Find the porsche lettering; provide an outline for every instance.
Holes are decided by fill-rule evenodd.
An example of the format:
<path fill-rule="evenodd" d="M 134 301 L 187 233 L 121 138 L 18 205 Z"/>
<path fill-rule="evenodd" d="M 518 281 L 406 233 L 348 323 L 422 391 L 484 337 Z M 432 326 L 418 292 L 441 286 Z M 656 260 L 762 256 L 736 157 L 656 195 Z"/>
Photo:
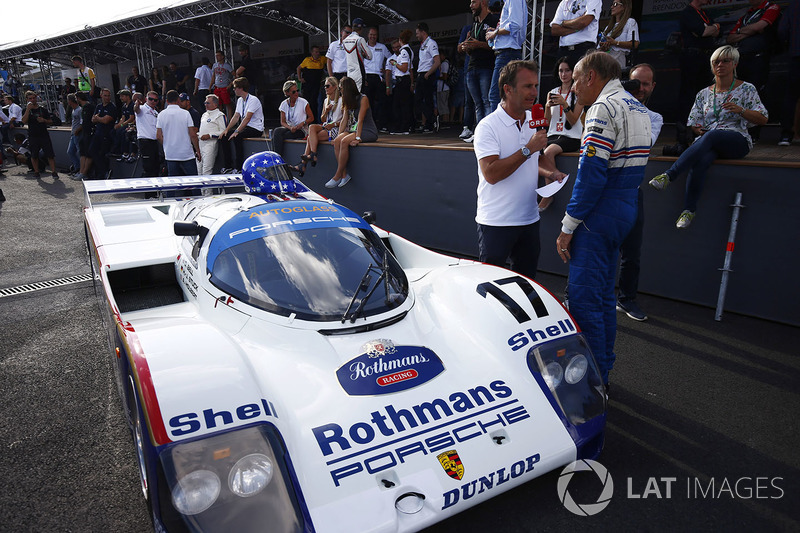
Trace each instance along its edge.
<path fill-rule="evenodd" d="M 248 228 L 242 228 L 229 233 L 229 238 L 232 239 L 237 235 L 250 232 L 254 233 L 281 226 L 293 226 L 309 224 L 335 222 L 338 221 L 352 223 L 359 223 L 359 219 L 355 217 L 350 217 L 345 216 L 341 217 L 309 217 L 297 218 L 289 220 L 283 220 L 255 225 Z"/>
<path fill-rule="evenodd" d="M 343 464 L 329 471 L 335 486 L 339 487 L 345 478 L 361 473 L 372 475 L 405 463 L 410 459 L 436 453 L 442 450 L 446 450 L 473 439 L 478 438 L 510 425 L 518 423 L 531 417 L 524 405 L 518 405 L 519 400 L 514 399 L 466 416 L 452 420 L 408 436 L 395 439 L 384 445 L 375 446 L 366 450 L 328 461 L 327 466 Z"/>

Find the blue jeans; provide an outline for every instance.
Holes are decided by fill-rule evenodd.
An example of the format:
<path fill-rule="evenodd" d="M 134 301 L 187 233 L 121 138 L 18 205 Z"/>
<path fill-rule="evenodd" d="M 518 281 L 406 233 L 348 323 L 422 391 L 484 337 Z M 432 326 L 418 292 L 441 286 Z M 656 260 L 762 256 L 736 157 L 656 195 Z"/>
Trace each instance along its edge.
<path fill-rule="evenodd" d="M 70 161 L 76 172 L 80 169 L 80 158 L 78 146 L 78 139 L 76 135 L 71 135 L 67 151 L 68 156 Z"/>
<path fill-rule="evenodd" d="M 519 60 L 522 56 L 521 50 L 517 49 L 511 49 L 507 48 L 499 51 L 496 55 L 494 70 L 492 76 L 489 94 L 490 112 L 494 112 L 501 100 L 499 84 L 499 79 L 500 73 L 503 67 L 513 60 Z"/>
<path fill-rule="evenodd" d="M 475 124 L 479 123 L 482 119 L 493 111 L 489 99 L 489 95 L 492 79 L 492 69 L 474 69 L 468 72 L 466 81 L 468 90 L 474 104 L 475 116 Z"/>
<path fill-rule="evenodd" d="M 711 130 L 703 135 L 681 154 L 677 161 L 666 172 L 671 182 L 677 179 L 681 173 L 688 170 L 684 209 L 692 212 L 696 211 L 697 203 L 703 187 L 707 172 L 714 160 L 718 158 L 729 159 L 739 159 L 744 157 L 748 154 L 750 149 L 746 138 L 741 134 L 735 131 L 725 130 Z"/>
<path fill-rule="evenodd" d="M 192 176 L 197 175 L 197 165 L 195 159 L 191 159 L 184 161 L 180 161 L 166 160 L 167 168 L 169 176 Z"/>

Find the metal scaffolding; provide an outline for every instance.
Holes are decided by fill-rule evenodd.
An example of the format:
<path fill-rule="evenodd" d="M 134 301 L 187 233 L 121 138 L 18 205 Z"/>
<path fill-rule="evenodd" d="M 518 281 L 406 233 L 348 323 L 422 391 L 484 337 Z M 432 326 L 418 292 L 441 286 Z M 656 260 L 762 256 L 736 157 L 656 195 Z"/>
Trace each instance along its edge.
<path fill-rule="evenodd" d="M 286 14 L 274 9 L 266 9 L 262 7 L 254 7 L 240 10 L 237 14 L 239 13 L 264 19 L 279 23 L 291 27 L 309 35 L 321 35 L 325 33 L 324 30 L 292 15 Z"/>
<path fill-rule="evenodd" d="M 229 34 L 232 38 L 249 45 L 260 44 L 261 40 L 237 30 L 236 30 L 231 27 L 213 23 L 211 23 L 212 32 L 217 31 L 223 34 Z"/>
<path fill-rule="evenodd" d="M 25 57 L 32 57 L 37 54 L 45 51 L 78 45 L 105 38 L 124 35 L 137 31 L 150 29 L 183 21 L 212 16 L 239 10 L 243 8 L 268 4 L 277 0 L 205 0 L 186 5 L 166 8 L 143 16 L 134 17 L 96 27 L 88 27 L 80 31 L 48 39 L 38 40 L 16 47 L 0 51 L 0 61 L 12 58 Z"/>
<path fill-rule="evenodd" d="M 350 4 L 349 0 L 327 0 L 328 4 L 328 31 L 329 43 L 340 39 L 342 27 L 349 24 L 350 16 Z"/>
<path fill-rule="evenodd" d="M 37 58 L 42 79 L 40 95 L 41 102 L 52 114 L 58 114 L 58 92 L 56 88 L 56 82 L 54 74 L 54 68 L 52 63 L 48 54 L 42 54 Z"/>
<path fill-rule="evenodd" d="M 222 29 L 229 26 L 229 21 L 230 17 L 226 14 L 220 14 L 212 17 L 210 25 L 212 33 L 214 52 L 218 51 L 222 51 L 226 60 L 232 65 L 234 61 L 234 50 L 232 36 Z"/>
<path fill-rule="evenodd" d="M 365 10 L 382 18 L 389 23 L 399 23 L 408 22 L 407 18 L 394 10 L 385 5 L 374 0 L 350 0 L 350 4 Z"/>

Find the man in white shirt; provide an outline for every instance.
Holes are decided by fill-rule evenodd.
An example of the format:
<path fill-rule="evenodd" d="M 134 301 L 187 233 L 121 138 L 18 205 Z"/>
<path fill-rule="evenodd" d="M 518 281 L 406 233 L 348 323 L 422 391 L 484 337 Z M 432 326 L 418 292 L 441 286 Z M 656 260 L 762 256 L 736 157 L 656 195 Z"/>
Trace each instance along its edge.
<path fill-rule="evenodd" d="M 134 114 L 136 118 L 136 128 L 139 147 L 139 152 L 142 160 L 143 174 L 146 177 L 158 177 L 160 161 L 160 153 L 157 138 L 157 122 L 158 112 L 156 109 L 159 98 L 158 92 L 154 91 L 149 91 L 146 96 L 146 101 L 144 97 L 136 99 L 134 105 Z"/>
<path fill-rule="evenodd" d="M 249 94 L 249 81 L 242 77 L 234 79 L 233 86 L 237 99 L 235 113 L 223 134 L 227 141 L 233 142 L 236 149 L 236 163 L 235 170 L 240 173 L 245 159 L 243 142 L 245 138 L 262 137 L 264 128 L 264 119 L 262 106 L 257 97 Z"/>
<path fill-rule="evenodd" d="M 378 41 L 378 28 L 369 28 L 367 42 L 372 54 L 371 58 L 364 61 L 366 78 L 362 92 L 368 97 L 373 116 L 379 130 L 387 130 L 389 118 L 385 104 L 385 91 L 386 85 L 384 77 L 385 72 L 384 67 L 385 61 L 390 57 L 390 53 L 386 46 Z M 391 78 L 387 83 L 391 86 Z"/>
<path fill-rule="evenodd" d="M 341 32 L 340 39 L 330 43 L 328 50 L 326 54 L 327 70 L 330 75 L 340 79 L 347 74 L 347 59 L 343 44 L 344 39 L 352 33 L 352 28 L 349 24 L 342 28 Z"/>
<path fill-rule="evenodd" d="M 536 274 L 540 249 L 538 204 L 535 190 L 538 184 L 538 155 L 547 143 L 547 131 L 542 128 L 537 131 L 530 127 L 531 114 L 530 110 L 538 95 L 538 65 L 533 61 L 514 60 L 505 66 L 500 75 L 501 104 L 479 123 L 475 132 L 474 149 L 478 164 L 477 212 L 478 238 L 480 261 L 503 267 L 508 259 L 512 270 L 533 279 Z"/>
<path fill-rule="evenodd" d="M 204 103 L 206 110 L 202 116 L 199 131 L 199 143 L 201 155 L 201 160 L 197 162 L 198 170 L 198 175 L 209 175 L 212 173 L 218 150 L 218 141 L 224 132 L 227 126 L 227 120 L 225 114 L 218 109 L 219 101 L 216 95 L 207 95 Z"/>
<path fill-rule="evenodd" d="M 210 61 L 208 57 L 203 57 L 201 60 L 201 66 L 196 69 L 194 77 L 193 104 L 196 108 L 201 108 L 206 97 L 210 92 L 211 83 L 212 83 L 213 72 L 210 66 Z"/>
<path fill-rule="evenodd" d="M 415 90 L 415 109 L 420 110 L 425 119 L 425 123 L 422 129 L 422 133 L 433 133 L 434 118 L 434 99 L 436 91 L 436 83 L 438 79 L 437 71 L 441 62 L 438 45 L 429 35 L 428 23 L 422 22 L 417 25 L 416 36 L 420 43 L 418 71 Z"/>
<path fill-rule="evenodd" d="M 365 64 L 365 60 L 372 59 L 372 51 L 367 42 L 360 34 L 364 27 L 364 21 L 360 18 L 355 18 L 352 23 L 352 32 L 342 41 L 342 45 L 346 54 L 347 68 L 347 76 L 354 80 L 359 91 L 361 91 L 364 78 L 366 77 Z"/>
<path fill-rule="evenodd" d="M 169 176 L 188 176 L 197 174 L 197 167 L 194 160 L 201 161 L 201 155 L 197 135 L 197 129 L 193 123 L 190 113 L 179 106 L 179 93 L 174 90 L 169 90 L 166 96 L 168 106 L 158 115 L 156 124 L 158 141 L 162 143 Z"/>
<path fill-rule="evenodd" d="M 553 36 L 559 37 L 559 56 L 566 56 L 570 64 L 574 64 L 589 50 L 596 48 L 596 42 L 599 26 L 599 19 L 602 9 L 602 0 L 562 0 L 557 8 L 551 23 L 551 32 Z"/>

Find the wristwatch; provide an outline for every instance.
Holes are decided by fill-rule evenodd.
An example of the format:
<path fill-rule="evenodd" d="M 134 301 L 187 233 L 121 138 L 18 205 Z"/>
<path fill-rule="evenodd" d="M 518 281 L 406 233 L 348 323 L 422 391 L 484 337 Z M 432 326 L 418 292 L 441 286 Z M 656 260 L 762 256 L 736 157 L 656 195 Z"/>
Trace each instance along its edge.
<path fill-rule="evenodd" d="M 527 146 L 523 146 L 521 149 L 521 151 L 522 155 L 526 157 L 526 159 L 529 159 L 531 157 L 532 153 L 528 147 Z"/>

